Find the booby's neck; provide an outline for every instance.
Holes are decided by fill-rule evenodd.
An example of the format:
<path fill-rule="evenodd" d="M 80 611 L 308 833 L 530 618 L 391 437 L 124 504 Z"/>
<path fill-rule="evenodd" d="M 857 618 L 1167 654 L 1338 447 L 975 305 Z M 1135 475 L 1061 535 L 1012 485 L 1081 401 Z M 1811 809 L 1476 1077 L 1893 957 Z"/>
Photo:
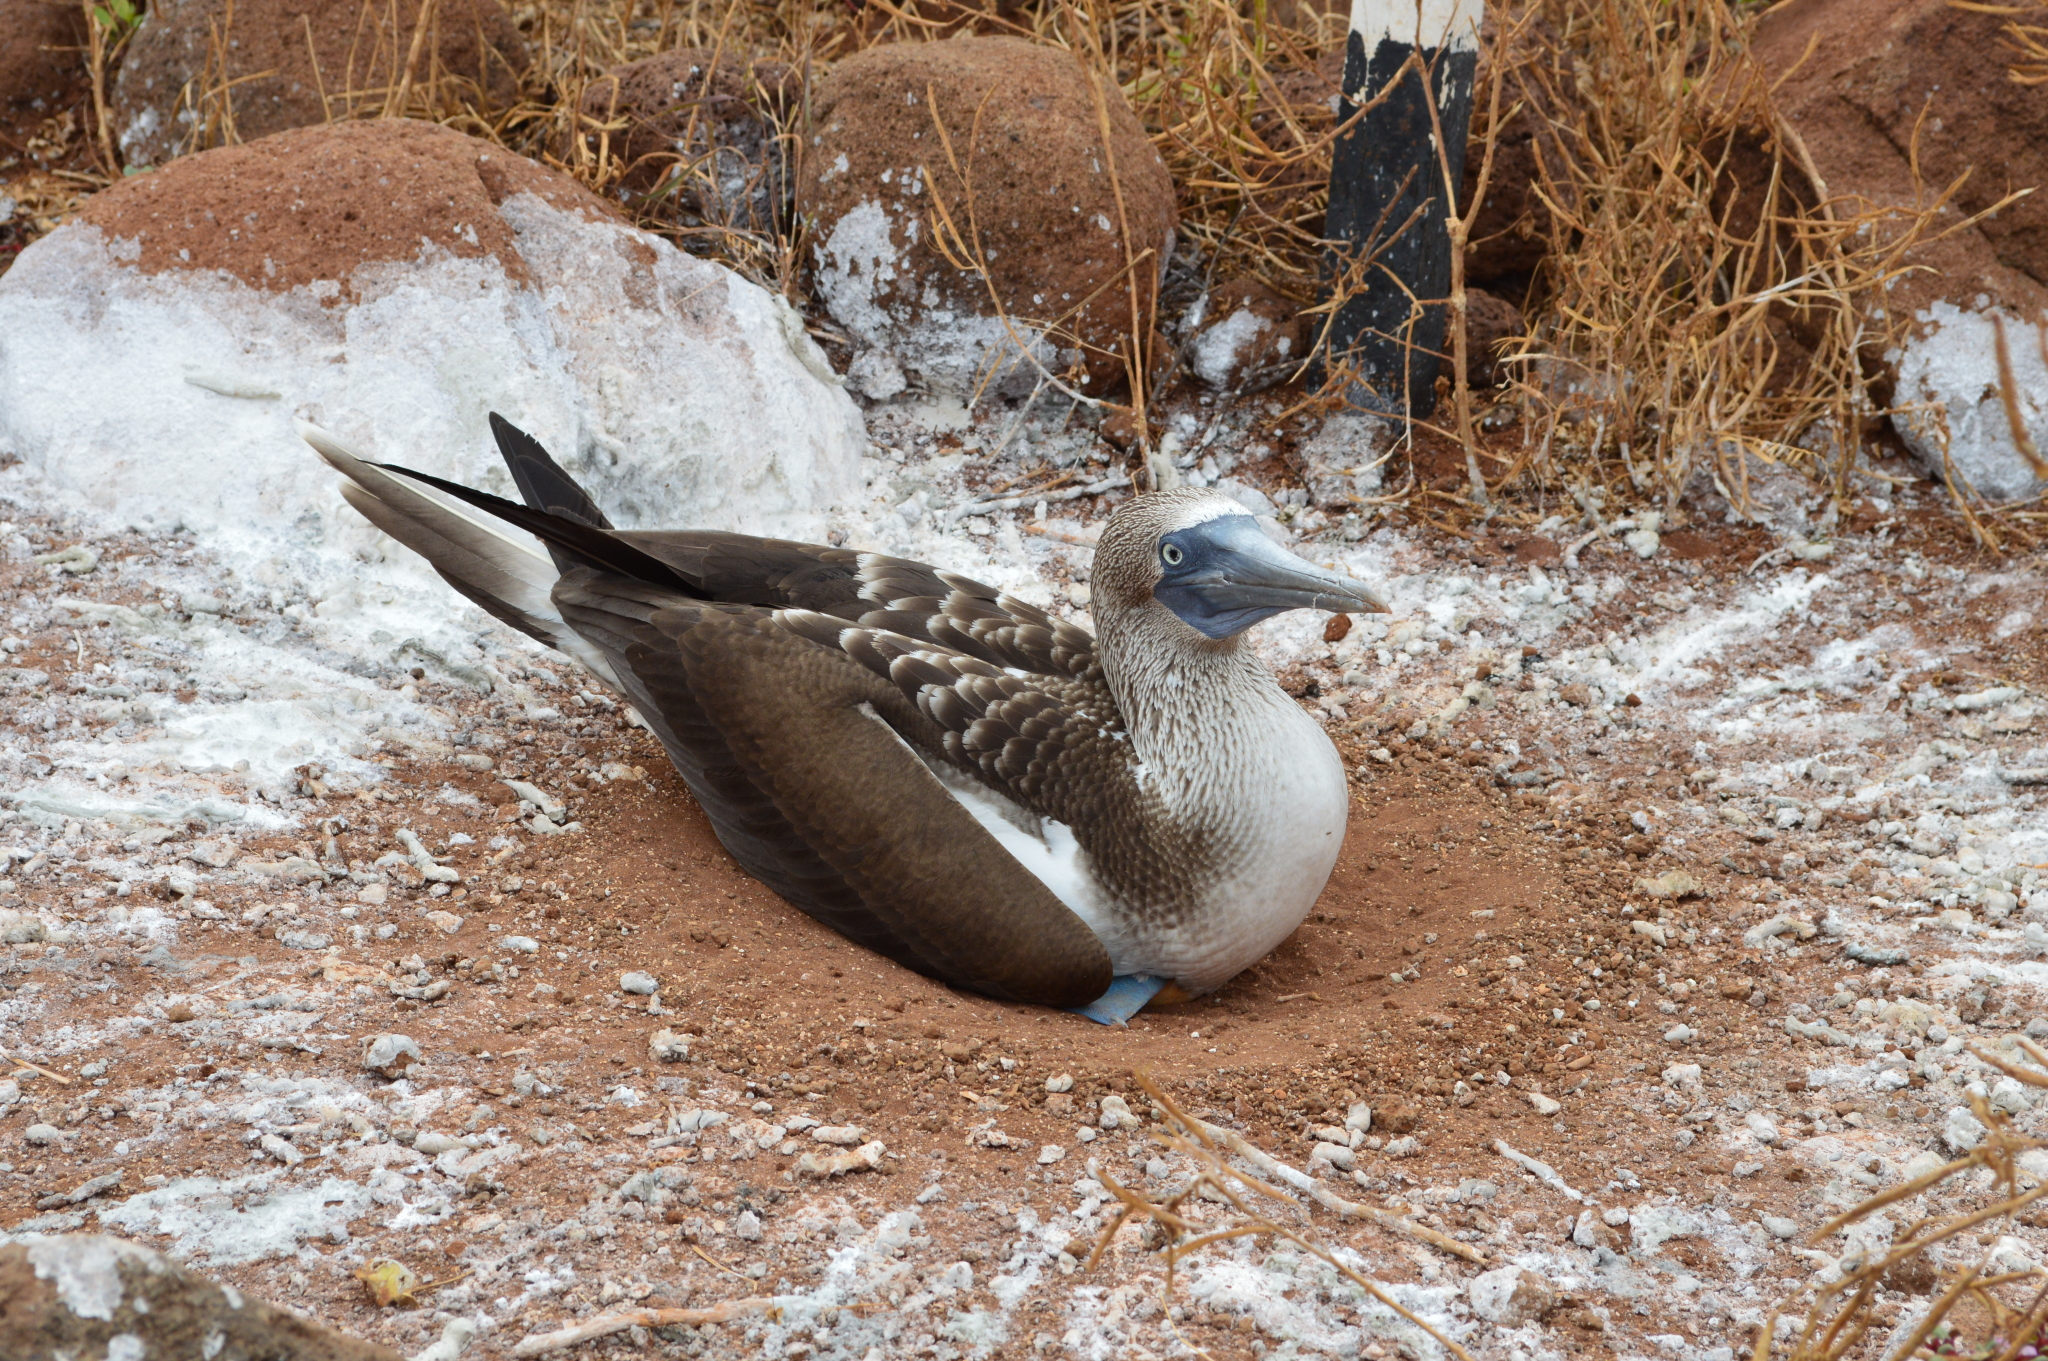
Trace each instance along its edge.
<path fill-rule="evenodd" d="M 1312 730 L 1316 728 L 1244 643 L 1244 634 L 1213 641 L 1193 632 L 1164 608 L 1111 604 L 1097 614 L 1098 649 L 1107 682 L 1137 754 L 1169 807 L 1185 812 L 1221 794 L 1218 778 L 1229 765 L 1247 760 L 1285 759 L 1285 752 L 1258 753 L 1268 737 L 1284 737 L 1274 730 L 1275 713 L 1289 713 Z"/>

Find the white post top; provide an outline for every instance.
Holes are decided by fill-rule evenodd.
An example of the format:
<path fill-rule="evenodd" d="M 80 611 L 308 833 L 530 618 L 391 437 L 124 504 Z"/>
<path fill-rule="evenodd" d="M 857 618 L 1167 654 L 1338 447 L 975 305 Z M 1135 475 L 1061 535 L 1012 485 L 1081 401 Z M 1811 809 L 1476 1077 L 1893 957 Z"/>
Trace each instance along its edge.
<path fill-rule="evenodd" d="M 1477 51 L 1484 0 L 1352 0 L 1350 30 L 1363 38 L 1368 57 L 1381 41 L 1387 40 L 1427 50 L 1438 49 Z"/>

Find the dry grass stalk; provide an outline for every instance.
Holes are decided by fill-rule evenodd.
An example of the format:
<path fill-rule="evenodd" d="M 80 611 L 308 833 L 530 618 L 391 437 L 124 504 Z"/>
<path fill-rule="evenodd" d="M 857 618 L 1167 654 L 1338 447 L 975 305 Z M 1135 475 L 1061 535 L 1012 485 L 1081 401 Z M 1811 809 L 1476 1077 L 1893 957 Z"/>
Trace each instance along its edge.
<path fill-rule="evenodd" d="M 2028 1153 L 2048 1149 L 2048 1141 L 2020 1134 L 2008 1116 L 1972 1092 L 1970 1108 L 1985 1130 L 1983 1140 L 1966 1156 L 1865 1200 L 1814 1232 L 1809 1240 L 1817 1244 L 1867 1219 L 1973 1171 L 1984 1171 L 2002 1192 L 1998 1199 L 1971 1211 L 1924 1217 L 1907 1228 L 1886 1252 L 1872 1254 L 1842 1270 L 1838 1280 L 1819 1288 L 1795 1336 L 1780 1338 L 1777 1329 L 1781 1312 L 1774 1312 L 1755 1343 L 1753 1361 L 1768 1361 L 1775 1346 L 1793 1361 L 1838 1361 L 1859 1347 L 1877 1325 L 1877 1290 L 1888 1275 L 1920 1257 L 1932 1261 L 1939 1246 L 2007 1225 L 2048 1196 L 2048 1180 L 2023 1171 L 2019 1161 Z M 1891 1361 L 1912 1357 L 1965 1306 L 1973 1306 L 1988 1332 L 1981 1340 L 1987 1361 L 2011 1361 L 2048 1326 L 2048 1270 L 1992 1273 L 1990 1253 L 1951 1274 L 1944 1289 L 1898 1347 L 1886 1354 Z M 2029 1068 L 1972 1045 L 1973 1057 L 2029 1086 L 2048 1090 L 2048 1052 L 2029 1040 L 2016 1041 L 2041 1068 Z M 2015 1310 L 1998 1292 L 2027 1284 L 2036 1291 L 2026 1304 Z M 2023 1178 L 2036 1183 L 2021 1191 Z"/>
<path fill-rule="evenodd" d="M 1094 1268 L 1125 1224 L 1137 1220 L 1155 1226 L 1164 1235 L 1165 1293 L 1171 1296 L 1179 1263 L 1218 1243 L 1243 1238 L 1280 1239 L 1324 1263 L 1383 1305 L 1428 1334 L 1460 1361 L 1473 1361 L 1468 1352 L 1394 1300 L 1383 1287 L 1336 1257 L 1326 1245 L 1277 1221 L 1254 1205 L 1253 1195 L 1299 1209 L 1302 1203 L 1281 1189 L 1228 1165 L 1224 1153 L 1231 1152 L 1302 1189 L 1323 1190 L 1311 1179 L 1270 1157 L 1234 1134 L 1187 1114 L 1145 1073 L 1137 1073 L 1136 1082 L 1163 1114 L 1168 1128 L 1153 1135 L 1156 1141 L 1185 1155 L 1197 1168 L 1189 1184 L 1156 1200 L 1121 1185 L 1105 1171 L 1091 1164 L 1091 1173 L 1120 1202 L 1117 1214 L 1101 1231 L 1084 1267 Z M 1348 1217 L 1358 1217 L 1463 1257 L 1481 1260 L 1473 1249 L 1405 1219 L 1341 1201 L 1324 1191 L 1317 1203 L 1336 1203 Z M 1235 1216 L 1220 1227 L 1196 1223 L 1183 1209 L 1196 1196 L 1225 1205 Z"/>

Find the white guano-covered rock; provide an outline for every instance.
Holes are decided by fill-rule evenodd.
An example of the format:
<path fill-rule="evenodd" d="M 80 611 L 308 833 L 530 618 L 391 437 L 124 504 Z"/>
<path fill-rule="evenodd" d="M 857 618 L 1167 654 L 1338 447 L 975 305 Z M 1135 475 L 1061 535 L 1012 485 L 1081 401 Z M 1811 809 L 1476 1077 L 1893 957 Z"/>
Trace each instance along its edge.
<path fill-rule="evenodd" d="M 1994 316 L 2003 318 L 2019 413 L 2030 438 L 2037 446 L 2048 446 L 2048 372 L 2034 323 L 1996 308 L 1966 309 L 1939 299 L 1916 316 L 1917 327 L 1896 356 L 1898 379 L 1893 422 L 1904 442 L 1933 474 L 1944 477 L 1943 445 L 1956 475 L 1989 501 L 2010 501 L 2037 494 L 2046 486 L 2015 445 L 2011 422 L 2001 398 Z"/>
<path fill-rule="evenodd" d="M 341 502 L 335 478 L 292 433 L 293 418 L 310 419 L 367 454 L 516 496 L 484 424 L 495 409 L 541 440 L 623 528 L 699 525 L 799 534 L 816 531 L 819 511 L 854 488 L 865 435 L 860 417 L 786 303 L 733 273 L 615 220 L 563 177 L 445 129 L 360 123 L 307 129 L 179 160 L 114 202 L 36 242 L 0 281 L 0 446 L 92 504 L 147 525 L 185 524 L 218 550 L 263 560 L 289 544 L 373 553 L 380 537 Z M 334 236 L 314 259 L 303 242 L 347 202 L 346 169 L 385 171 L 400 187 L 384 194 L 419 225 L 401 258 L 373 232 Z M 174 220 L 213 211 L 228 196 L 249 210 L 245 250 L 209 269 L 157 253 Z M 454 201 L 447 239 L 436 235 L 436 211 Z M 118 384 L 76 382 L 83 372 L 119 374 Z M 294 221 L 284 191 L 304 201 Z"/>
<path fill-rule="evenodd" d="M 1512 1329 L 1540 1319 L 1557 1305 L 1557 1292 L 1545 1278 L 1525 1268 L 1508 1266 L 1483 1273 L 1473 1279 L 1467 1290 L 1474 1313 L 1488 1322 Z"/>
<path fill-rule="evenodd" d="M 404 1034 L 388 1033 L 371 1037 L 365 1044 L 362 1060 L 363 1067 L 393 1080 L 405 1075 L 410 1066 L 422 1059 L 422 1052 L 416 1041 Z"/>

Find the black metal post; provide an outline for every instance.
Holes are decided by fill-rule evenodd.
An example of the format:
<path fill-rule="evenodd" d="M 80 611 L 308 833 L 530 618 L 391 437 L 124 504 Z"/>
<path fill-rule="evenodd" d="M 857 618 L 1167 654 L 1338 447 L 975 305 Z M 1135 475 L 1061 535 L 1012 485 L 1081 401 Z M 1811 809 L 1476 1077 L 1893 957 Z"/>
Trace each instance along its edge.
<path fill-rule="evenodd" d="M 1446 179 L 1454 192 L 1461 186 L 1475 82 L 1482 0 L 1353 0 L 1339 116 L 1345 122 L 1367 109 L 1335 144 L 1326 227 L 1325 290 L 1348 295 L 1335 313 L 1321 357 L 1326 375 L 1348 368 L 1355 380 L 1347 398 L 1367 410 L 1424 418 L 1433 411 L 1439 355 L 1443 353 L 1451 270 Z"/>

